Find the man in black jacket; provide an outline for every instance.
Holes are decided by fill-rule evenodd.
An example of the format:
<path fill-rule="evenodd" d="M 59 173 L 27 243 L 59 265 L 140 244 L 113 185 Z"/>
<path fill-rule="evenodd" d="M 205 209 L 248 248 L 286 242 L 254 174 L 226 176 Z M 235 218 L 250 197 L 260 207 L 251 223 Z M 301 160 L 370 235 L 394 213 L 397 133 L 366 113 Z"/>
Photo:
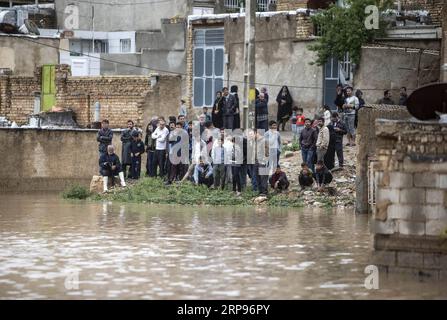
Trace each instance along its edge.
<path fill-rule="evenodd" d="M 339 168 L 343 168 L 344 164 L 343 149 L 343 136 L 347 134 L 347 131 L 345 126 L 343 122 L 341 122 L 339 118 L 339 114 L 337 112 L 333 112 L 332 115 L 332 124 L 334 131 L 334 145 L 335 151 L 337 155 L 339 166 Z"/>
<path fill-rule="evenodd" d="M 104 192 L 107 192 L 108 182 L 109 176 L 112 180 L 112 185 L 114 185 L 114 176 L 119 175 L 122 187 L 126 186 L 124 178 L 124 174 L 122 171 L 122 167 L 119 159 L 115 152 L 113 145 L 108 145 L 106 153 L 102 154 L 99 160 L 100 172 L 103 177 L 103 188 Z"/>
<path fill-rule="evenodd" d="M 318 136 L 318 133 L 316 129 L 312 128 L 310 119 L 306 118 L 305 121 L 305 126 L 300 134 L 299 140 L 301 148 L 302 159 L 308 166 L 314 172 L 314 155 L 316 151 L 316 144 Z"/>
<path fill-rule="evenodd" d="M 222 108 L 223 114 L 223 124 L 225 129 L 234 129 L 234 119 L 236 108 L 236 101 L 234 95 L 230 95 L 228 91 L 228 88 L 224 87 L 223 90 Z"/>
<path fill-rule="evenodd" d="M 113 133 L 111 129 L 109 127 L 109 121 L 106 119 L 104 119 L 101 124 L 101 128 L 98 132 L 97 136 L 97 140 L 99 143 L 99 152 L 100 156 L 101 156 L 107 153 L 107 146 L 111 144 L 112 142 L 113 137 Z"/>

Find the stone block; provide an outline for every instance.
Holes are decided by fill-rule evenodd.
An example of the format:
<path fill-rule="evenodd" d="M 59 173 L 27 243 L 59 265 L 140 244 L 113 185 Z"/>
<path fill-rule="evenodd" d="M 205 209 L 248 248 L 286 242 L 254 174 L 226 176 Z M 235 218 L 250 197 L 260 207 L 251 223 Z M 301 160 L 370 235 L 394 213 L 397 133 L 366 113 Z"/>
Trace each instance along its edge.
<path fill-rule="evenodd" d="M 437 189 L 427 189 L 426 192 L 426 198 L 425 202 L 428 204 L 443 204 L 446 191 L 441 190 Z"/>
<path fill-rule="evenodd" d="M 423 255 L 422 253 L 412 252 L 406 252 L 402 251 L 404 252 L 397 252 L 397 264 L 399 267 L 403 267 L 418 268 L 423 267 Z"/>
<path fill-rule="evenodd" d="M 404 188 L 406 187 L 413 186 L 413 174 L 408 173 L 394 172 L 390 172 L 389 176 L 390 180 L 390 187 L 393 188 Z"/>
<path fill-rule="evenodd" d="M 409 157 L 405 157 L 403 161 L 403 169 L 405 172 L 412 173 L 434 172 L 440 172 L 447 173 L 447 161 L 443 162 L 432 163 L 420 162 L 416 162 L 412 161 Z"/>
<path fill-rule="evenodd" d="M 423 256 L 423 262 L 424 268 L 440 268 L 440 260 L 441 256 L 440 254 L 432 253 L 424 253 Z"/>
<path fill-rule="evenodd" d="M 447 219 L 447 209 L 442 205 L 425 205 L 423 208 L 423 212 L 427 220 L 438 220 Z"/>
<path fill-rule="evenodd" d="M 447 174 L 440 174 L 438 180 L 439 178 L 439 188 L 443 189 L 447 189 Z"/>
<path fill-rule="evenodd" d="M 426 227 L 424 222 L 417 222 L 411 221 L 401 220 L 399 221 L 398 222 L 398 231 L 400 234 L 407 235 L 414 235 L 421 236 L 425 234 L 426 232 Z"/>
<path fill-rule="evenodd" d="M 426 235 L 437 236 L 441 236 L 441 234 L 445 234 L 447 227 L 447 219 L 443 220 L 430 220 L 426 222 L 426 232 L 425 230 Z"/>
<path fill-rule="evenodd" d="M 413 178 L 414 184 L 414 186 L 419 187 L 424 187 L 437 188 L 439 184 L 439 174 L 434 173 L 430 173 L 424 172 L 426 173 L 415 173 Z"/>
<path fill-rule="evenodd" d="M 379 234 L 393 234 L 398 231 L 397 230 L 397 226 L 394 220 L 388 219 L 387 221 L 381 222 L 383 221 L 374 220 L 371 225 L 371 229 L 372 233 Z"/>
<path fill-rule="evenodd" d="M 377 191 L 377 202 L 384 201 L 388 200 L 389 201 L 393 203 L 399 203 L 399 198 L 400 190 L 398 189 L 383 188 L 379 188 Z"/>
<path fill-rule="evenodd" d="M 415 209 L 415 207 L 409 205 L 393 204 L 389 206 L 388 207 L 387 211 L 388 219 L 391 219 L 411 220 L 413 212 Z"/>
<path fill-rule="evenodd" d="M 399 200 L 401 204 L 424 204 L 426 196 L 424 188 L 405 188 L 407 189 L 402 189 L 400 192 Z"/>
<path fill-rule="evenodd" d="M 379 251 L 373 251 L 371 256 L 372 264 L 387 266 L 395 266 L 396 264 L 396 251 L 391 251 L 381 250 Z"/>

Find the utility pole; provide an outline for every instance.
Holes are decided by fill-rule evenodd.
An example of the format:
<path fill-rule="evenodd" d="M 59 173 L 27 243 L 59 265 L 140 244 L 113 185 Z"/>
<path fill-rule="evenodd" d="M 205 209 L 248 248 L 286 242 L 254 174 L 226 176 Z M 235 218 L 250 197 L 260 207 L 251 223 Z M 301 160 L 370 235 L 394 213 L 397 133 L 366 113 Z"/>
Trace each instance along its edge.
<path fill-rule="evenodd" d="M 245 0 L 245 26 L 244 49 L 244 94 L 243 117 L 243 129 L 255 129 L 256 122 L 255 117 L 255 100 L 256 96 L 255 91 L 255 30 L 256 10 L 257 0 Z"/>

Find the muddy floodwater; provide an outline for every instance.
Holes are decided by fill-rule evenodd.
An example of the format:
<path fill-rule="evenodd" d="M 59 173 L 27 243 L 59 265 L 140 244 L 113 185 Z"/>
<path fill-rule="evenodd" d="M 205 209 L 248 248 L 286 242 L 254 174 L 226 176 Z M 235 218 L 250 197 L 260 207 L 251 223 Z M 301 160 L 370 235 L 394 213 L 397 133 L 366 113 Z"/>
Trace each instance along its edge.
<path fill-rule="evenodd" d="M 422 282 L 408 277 L 379 275 L 379 289 L 367 290 L 364 285 L 371 247 L 368 216 L 354 216 L 351 210 L 246 208 L 169 206 L 65 201 L 56 194 L 2 194 L 0 196 L 0 299 L 7 299 L 223 299 L 346 299 L 447 298 L 447 285 L 431 281 Z"/>

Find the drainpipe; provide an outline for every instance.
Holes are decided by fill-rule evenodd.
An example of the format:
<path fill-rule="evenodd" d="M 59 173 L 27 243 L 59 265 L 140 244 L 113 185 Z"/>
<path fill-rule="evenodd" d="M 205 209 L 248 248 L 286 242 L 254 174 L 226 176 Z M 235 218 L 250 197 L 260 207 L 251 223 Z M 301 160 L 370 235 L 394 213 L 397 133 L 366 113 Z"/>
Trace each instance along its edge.
<path fill-rule="evenodd" d="M 100 112 L 101 106 L 99 101 L 98 100 L 95 104 L 95 110 L 94 121 L 96 122 L 100 122 Z"/>

